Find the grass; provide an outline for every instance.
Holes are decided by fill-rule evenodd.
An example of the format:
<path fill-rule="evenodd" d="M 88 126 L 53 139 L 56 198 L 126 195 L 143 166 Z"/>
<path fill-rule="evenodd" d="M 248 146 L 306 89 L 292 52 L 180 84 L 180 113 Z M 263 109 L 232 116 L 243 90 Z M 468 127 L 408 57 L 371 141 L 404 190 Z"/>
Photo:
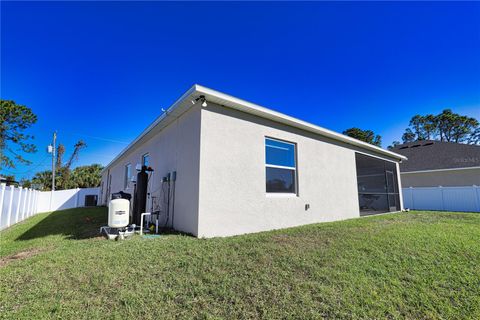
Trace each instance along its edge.
<path fill-rule="evenodd" d="M 108 241 L 98 237 L 98 226 L 105 224 L 106 212 L 104 208 L 68 210 L 38 215 L 0 233 L 0 256 L 4 264 L 0 267 L 0 319 L 43 319 L 47 318 L 92 319 L 98 318 L 185 319 L 252 319 L 383 318 L 432 319 L 439 318 L 480 319 L 480 214 L 466 213 L 414 212 L 385 215 L 339 222 L 319 224 L 237 237 L 210 239 L 197 239 L 183 235 L 168 235 L 155 239 L 143 239 L 138 236 L 122 242 Z"/>

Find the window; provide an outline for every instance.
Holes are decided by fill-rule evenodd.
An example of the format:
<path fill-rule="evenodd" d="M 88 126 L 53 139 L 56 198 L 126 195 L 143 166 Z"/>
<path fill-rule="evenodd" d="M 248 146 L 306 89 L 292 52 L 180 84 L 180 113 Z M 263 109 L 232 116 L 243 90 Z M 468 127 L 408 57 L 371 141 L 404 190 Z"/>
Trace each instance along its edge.
<path fill-rule="evenodd" d="M 296 157 L 295 144 L 281 141 L 269 138 L 265 138 L 266 164 L 266 193 L 297 193 L 296 182 Z"/>
<path fill-rule="evenodd" d="M 366 215 L 389 212 L 400 210 L 400 204 L 396 165 L 395 163 L 368 156 L 362 154 L 356 153 L 356 159 L 357 179 L 360 211 L 360 215 Z"/>
<path fill-rule="evenodd" d="M 142 166 L 144 166 L 148 167 L 149 165 L 149 159 L 150 157 L 148 153 L 147 153 L 143 155 L 142 158 Z"/>
<path fill-rule="evenodd" d="M 125 167 L 125 171 L 124 184 L 124 189 L 128 188 L 128 184 L 130 179 L 131 173 L 131 164 L 127 164 Z"/>

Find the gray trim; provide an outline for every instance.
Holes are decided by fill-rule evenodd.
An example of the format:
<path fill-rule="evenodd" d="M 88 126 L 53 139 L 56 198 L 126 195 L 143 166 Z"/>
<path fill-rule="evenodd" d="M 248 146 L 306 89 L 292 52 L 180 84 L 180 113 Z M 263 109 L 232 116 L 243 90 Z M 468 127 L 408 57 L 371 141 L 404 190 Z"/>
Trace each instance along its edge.
<path fill-rule="evenodd" d="M 438 172 L 453 171 L 472 170 L 476 169 L 480 169 L 480 166 L 476 167 L 472 167 L 456 168 L 438 169 L 428 170 L 410 171 L 401 172 L 401 174 L 408 174 L 423 173 Z"/>

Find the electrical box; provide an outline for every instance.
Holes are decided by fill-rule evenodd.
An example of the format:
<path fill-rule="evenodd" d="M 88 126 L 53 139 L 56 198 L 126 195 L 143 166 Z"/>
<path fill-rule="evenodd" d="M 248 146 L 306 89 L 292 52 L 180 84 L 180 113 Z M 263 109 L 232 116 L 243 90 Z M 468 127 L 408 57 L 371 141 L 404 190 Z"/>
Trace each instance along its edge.
<path fill-rule="evenodd" d="M 97 195 L 85 195 L 85 199 L 84 199 L 86 208 L 87 207 L 94 206 L 98 205 L 97 204 Z"/>

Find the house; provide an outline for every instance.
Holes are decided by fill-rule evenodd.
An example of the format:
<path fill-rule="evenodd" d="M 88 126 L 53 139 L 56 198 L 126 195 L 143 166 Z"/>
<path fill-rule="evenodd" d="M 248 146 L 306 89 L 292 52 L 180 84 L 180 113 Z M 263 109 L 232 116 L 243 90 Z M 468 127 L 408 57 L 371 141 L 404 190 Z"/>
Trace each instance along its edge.
<path fill-rule="evenodd" d="M 394 152 L 406 156 L 409 160 L 400 164 L 401 179 L 403 187 L 454 187 L 480 185 L 480 146 L 476 145 L 471 145 L 449 142 L 428 140 L 424 141 L 419 141 L 398 145 L 391 150 Z"/>
<path fill-rule="evenodd" d="M 134 195 L 133 212 L 135 221 L 139 211 L 160 211 L 161 223 L 199 237 L 227 236 L 289 227 L 313 223 L 353 218 L 365 215 L 398 211 L 403 209 L 400 184 L 399 163 L 406 157 L 228 95 L 199 85 L 194 85 L 184 94 L 105 167 L 102 173 L 101 202 L 106 205 L 112 194 L 121 191 Z"/>

